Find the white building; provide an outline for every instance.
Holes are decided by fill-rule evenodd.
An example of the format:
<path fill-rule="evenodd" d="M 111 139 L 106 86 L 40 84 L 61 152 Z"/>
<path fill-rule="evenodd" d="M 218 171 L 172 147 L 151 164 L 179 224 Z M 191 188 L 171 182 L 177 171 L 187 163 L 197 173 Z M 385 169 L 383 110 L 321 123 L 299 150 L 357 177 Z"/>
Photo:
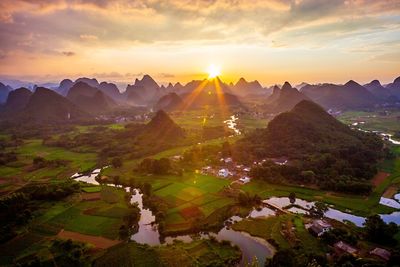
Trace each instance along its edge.
<path fill-rule="evenodd" d="M 244 176 L 245 177 L 241 177 L 239 180 L 241 183 L 245 184 L 249 182 L 250 182 L 251 178 L 250 180 L 250 177 Z"/>
<path fill-rule="evenodd" d="M 230 172 L 226 169 L 220 169 L 218 172 L 218 176 L 226 178 L 227 176 L 228 178 L 229 173 Z"/>

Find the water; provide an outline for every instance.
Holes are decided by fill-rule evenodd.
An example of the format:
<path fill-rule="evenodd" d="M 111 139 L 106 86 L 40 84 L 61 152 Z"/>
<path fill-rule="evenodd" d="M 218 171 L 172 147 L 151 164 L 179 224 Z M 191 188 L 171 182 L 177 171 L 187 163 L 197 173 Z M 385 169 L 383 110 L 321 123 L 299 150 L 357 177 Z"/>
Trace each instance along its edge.
<path fill-rule="evenodd" d="M 268 242 L 260 238 L 254 237 L 244 232 L 233 231 L 229 226 L 226 226 L 217 233 L 199 233 L 193 236 L 196 238 L 201 238 L 205 239 L 214 236 L 218 241 L 226 240 L 231 242 L 242 250 L 242 257 L 241 266 L 244 266 L 247 261 L 250 262 L 256 256 L 261 267 L 264 263 L 266 258 L 272 256 L 274 249 Z M 139 227 L 138 232 L 130 237 L 130 238 L 138 243 L 151 245 L 151 246 L 163 244 L 171 244 L 176 240 L 188 243 L 193 241 L 192 237 L 188 235 L 183 235 L 175 237 L 166 237 L 163 243 L 160 242 L 160 236 L 155 221 L 155 217 L 150 209 L 143 209 L 143 194 L 137 189 L 131 189 L 127 186 L 125 190 L 132 193 L 130 201 L 132 204 L 136 202 L 140 210 L 140 219 L 138 223 Z M 97 169 L 88 175 L 74 175 L 70 178 L 80 181 L 96 185 L 100 184 L 95 179 L 102 169 Z M 247 216 L 253 218 L 271 216 L 275 215 L 275 212 L 267 208 L 262 208 L 260 211 L 255 209 Z M 235 222 L 242 220 L 242 218 L 238 216 L 233 216 L 224 223 L 230 225 Z M 109 186 L 119 186 L 112 184 L 106 184 Z"/>
<path fill-rule="evenodd" d="M 359 227 L 363 227 L 365 221 L 365 217 L 355 215 L 337 210 L 333 208 L 329 207 L 327 212 L 325 212 L 324 216 L 341 222 L 349 221 Z M 283 208 L 289 205 L 290 201 L 288 197 L 272 197 L 272 198 L 265 200 L 263 202 L 274 204 L 279 207 Z M 386 223 L 393 222 L 400 225 L 400 211 L 398 211 L 388 214 L 380 214 L 380 216 Z M 311 202 L 300 199 L 296 199 L 295 204 L 305 209 L 310 209 L 314 204 L 314 202 Z M 299 212 L 303 214 L 304 210 L 294 207 L 291 208 L 287 210 L 291 211 L 294 209 Z"/>
<path fill-rule="evenodd" d="M 138 223 L 139 229 L 137 233 L 131 236 L 131 240 L 133 240 L 139 243 L 151 245 L 160 245 L 160 235 L 158 231 L 157 226 L 155 223 L 155 217 L 150 209 L 143 209 L 143 194 L 138 191 L 137 189 L 133 189 L 132 192 L 131 201 L 130 199 L 131 204 L 137 203 L 140 210 L 140 219 Z"/>
<path fill-rule="evenodd" d="M 224 122 L 227 126 L 230 129 L 234 131 L 235 135 L 240 135 L 241 133 L 241 132 L 237 127 L 237 123 L 235 122 L 239 119 L 236 115 L 232 115 L 231 117 L 230 115 L 230 119 L 224 121 Z"/>
<path fill-rule="evenodd" d="M 233 216 L 225 222 L 225 226 L 217 233 L 200 233 L 193 235 L 184 235 L 173 237 L 166 237 L 163 243 L 160 240 L 160 236 L 155 221 L 155 217 L 150 209 L 143 209 L 143 194 L 137 189 L 131 189 L 127 186 L 125 190 L 132 193 L 130 202 L 137 204 L 141 212 L 141 216 L 138 224 L 139 228 L 137 233 L 131 236 L 131 239 L 139 243 L 151 245 L 171 244 L 176 240 L 188 243 L 193 241 L 194 239 L 215 237 L 218 241 L 226 240 L 239 247 L 242 252 L 242 258 L 241 265 L 244 266 L 246 262 L 251 262 L 255 255 L 261 267 L 263 266 L 266 258 L 272 256 L 274 252 L 274 248 L 266 241 L 260 238 L 252 236 L 247 233 L 233 230 L 229 226 L 235 222 L 242 220 L 244 218 L 237 216 Z M 362 228 L 365 218 L 337 210 L 330 207 L 324 215 L 329 218 L 337 220 L 342 222 L 349 221 Z M 294 206 L 288 209 L 290 211 L 294 213 L 306 213 L 308 209 L 314 206 L 314 202 L 311 202 L 297 198 L 294 203 L 299 207 Z M 88 175 L 82 175 L 76 174 L 71 177 L 76 180 L 96 185 L 100 184 L 95 179 L 102 169 L 97 169 Z M 275 216 L 276 212 L 266 207 L 259 209 L 253 209 L 246 218 L 253 218 Z M 273 204 L 281 208 L 288 207 L 291 203 L 288 197 L 272 197 L 262 202 Z M 385 222 L 393 222 L 400 225 L 400 211 L 389 214 L 380 215 Z M 112 184 L 107 184 L 110 186 L 119 186 Z"/>

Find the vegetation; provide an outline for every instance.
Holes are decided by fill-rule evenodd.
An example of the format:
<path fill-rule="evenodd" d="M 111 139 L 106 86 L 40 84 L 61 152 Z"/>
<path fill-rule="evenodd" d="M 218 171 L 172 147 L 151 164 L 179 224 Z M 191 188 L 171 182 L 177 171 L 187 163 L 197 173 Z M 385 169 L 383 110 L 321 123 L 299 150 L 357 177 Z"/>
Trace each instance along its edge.
<path fill-rule="evenodd" d="M 256 131 L 239 142 L 236 151 L 250 151 L 250 155 L 236 152 L 238 158 L 246 157 L 242 160 L 284 157 L 289 158 L 289 165 L 275 166 L 272 162 L 268 161 L 261 166 L 254 168 L 252 175 L 257 179 L 263 180 L 274 183 L 290 182 L 298 184 L 308 184 L 317 185 L 321 188 L 344 192 L 363 194 L 369 193 L 372 188 L 368 180 L 376 173 L 376 165 L 378 160 L 382 155 L 383 144 L 375 135 L 352 130 L 347 126 L 337 121 L 316 104 L 308 101 L 302 101 L 289 112 L 283 113 L 275 117 L 269 124 L 267 128 Z"/>

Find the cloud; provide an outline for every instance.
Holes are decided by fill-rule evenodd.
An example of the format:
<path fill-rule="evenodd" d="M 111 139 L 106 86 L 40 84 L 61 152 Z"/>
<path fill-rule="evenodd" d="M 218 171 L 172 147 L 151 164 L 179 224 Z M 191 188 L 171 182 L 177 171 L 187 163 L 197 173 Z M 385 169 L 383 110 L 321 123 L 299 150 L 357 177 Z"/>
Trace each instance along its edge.
<path fill-rule="evenodd" d="M 159 76 L 163 78 L 173 78 L 176 76 L 174 74 L 168 73 L 160 73 Z"/>
<path fill-rule="evenodd" d="M 60 53 L 62 53 L 62 54 L 68 57 L 76 55 L 76 53 L 71 51 L 64 51 Z"/>
<path fill-rule="evenodd" d="M 98 40 L 98 37 L 96 35 L 88 34 L 82 34 L 78 37 L 80 37 L 80 39 L 87 41 L 93 41 Z"/>

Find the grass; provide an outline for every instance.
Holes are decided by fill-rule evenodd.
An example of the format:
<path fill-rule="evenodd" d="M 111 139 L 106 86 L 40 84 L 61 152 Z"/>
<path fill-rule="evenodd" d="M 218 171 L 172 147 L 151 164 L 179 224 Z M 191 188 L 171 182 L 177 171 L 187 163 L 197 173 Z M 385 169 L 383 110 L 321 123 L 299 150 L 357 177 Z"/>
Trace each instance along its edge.
<path fill-rule="evenodd" d="M 125 193 L 124 190 L 115 188 L 104 187 L 101 192 L 102 200 L 81 202 L 76 199 L 73 199 L 68 202 L 61 202 L 49 207 L 44 214 L 34 220 L 33 225 L 47 225 L 66 230 L 92 235 L 103 236 L 108 238 L 115 239 L 118 237 L 118 232 L 124 216 L 128 214 L 128 207 L 124 197 Z"/>
<path fill-rule="evenodd" d="M 278 244 L 280 248 L 288 248 L 289 244 L 285 238 L 281 233 L 282 227 L 282 223 L 287 221 L 291 219 L 291 216 L 286 215 L 284 216 L 276 216 L 264 218 L 251 218 L 240 221 L 232 225 L 232 229 L 236 231 L 241 231 L 246 232 L 253 236 L 260 237 L 266 240 L 273 239 Z"/>
<path fill-rule="evenodd" d="M 82 187 L 82 191 L 89 193 L 99 192 L 101 191 L 101 187 L 99 186 L 92 186 L 88 187 Z"/>
<path fill-rule="evenodd" d="M 152 247 L 135 243 L 130 243 L 120 244 L 109 249 L 95 261 L 94 266 L 102 267 L 103 266 L 189 266 L 230 266 L 234 262 L 239 260 L 241 256 L 239 250 L 227 244 L 222 244 L 215 241 L 207 240 L 199 240 L 186 244 L 187 243 L 178 242 L 173 245 Z"/>
<path fill-rule="evenodd" d="M 20 187 L 24 182 L 33 181 L 37 181 L 57 178 L 61 179 L 68 178 L 74 173 L 87 171 L 95 167 L 97 160 L 97 155 L 93 153 L 80 153 L 71 151 L 58 147 L 50 147 L 42 145 L 42 140 L 34 139 L 24 140 L 24 144 L 14 149 L 8 148 L 8 150 L 14 150 L 17 154 L 17 161 L 0 167 L 0 177 L 4 179 L 18 179 Z M 66 166 L 52 167 L 46 167 L 38 169 L 32 169 L 33 159 L 39 156 L 44 158 L 47 160 L 60 160 L 67 161 Z M 14 187 L 18 184 L 13 182 Z M 5 191 L 8 188 L 4 188 Z"/>
<path fill-rule="evenodd" d="M 362 121 L 366 123 L 357 125 L 360 128 L 366 130 L 377 130 L 388 133 L 392 134 L 400 130 L 400 124 L 398 118 L 400 115 L 400 111 L 389 111 L 389 115 L 383 115 L 381 112 L 385 110 L 380 110 L 378 111 L 369 112 L 355 111 L 348 111 L 341 114 L 338 119 L 347 124 L 353 123 Z"/>

